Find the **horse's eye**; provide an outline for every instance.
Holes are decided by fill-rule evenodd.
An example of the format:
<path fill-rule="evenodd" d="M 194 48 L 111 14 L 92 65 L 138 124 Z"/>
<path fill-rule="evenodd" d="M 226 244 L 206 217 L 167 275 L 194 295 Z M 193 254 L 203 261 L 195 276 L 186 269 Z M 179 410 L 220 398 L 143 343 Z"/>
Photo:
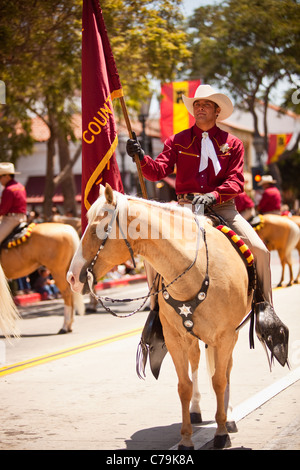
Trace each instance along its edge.
<path fill-rule="evenodd" d="M 97 224 L 93 223 L 90 227 L 90 232 L 91 236 L 95 236 L 96 234 Z"/>

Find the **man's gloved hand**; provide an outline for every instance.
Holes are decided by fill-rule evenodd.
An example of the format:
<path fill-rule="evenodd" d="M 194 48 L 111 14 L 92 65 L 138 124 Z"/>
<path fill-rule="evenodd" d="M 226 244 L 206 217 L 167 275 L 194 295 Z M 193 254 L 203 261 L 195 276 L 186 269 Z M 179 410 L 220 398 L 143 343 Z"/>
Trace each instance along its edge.
<path fill-rule="evenodd" d="M 133 131 L 132 134 L 133 138 L 127 140 L 126 149 L 127 152 L 130 157 L 134 160 L 134 155 L 138 155 L 140 161 L 143 160 L 145 153 L 141 147 L 140 143 L 138 141 L 135 133 Z"/>
<path fill-rule="evenodd" d="M 214 205 L 217 201 L 217 200 L 213 193 L 205 193 L 207 194 L 199 195 L 195 196 L 192 202 L 193 205 L 197 205 L 204 204 L 204 206 L 209 206 Z"/>

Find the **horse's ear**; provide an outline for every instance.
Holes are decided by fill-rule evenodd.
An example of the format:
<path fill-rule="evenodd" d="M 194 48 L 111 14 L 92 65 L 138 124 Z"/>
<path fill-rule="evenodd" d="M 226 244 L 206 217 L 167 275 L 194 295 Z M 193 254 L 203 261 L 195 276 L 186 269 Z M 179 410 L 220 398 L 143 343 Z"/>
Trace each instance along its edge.
<path fill-rule="evenodd" d="M 112 204 L 113 202 L 113 191 L 111 187 L 108 183 L 106 183 L 105 192 L 105 194 L 106 200 L 108 204 Z"/>
<path fill-rule="evenodd" d="M 103 194 L 104 196 L 105 191 L 105 187 L 101 184 L 100 183 L 99 190 L 99 196 L 100 198 Z"/>

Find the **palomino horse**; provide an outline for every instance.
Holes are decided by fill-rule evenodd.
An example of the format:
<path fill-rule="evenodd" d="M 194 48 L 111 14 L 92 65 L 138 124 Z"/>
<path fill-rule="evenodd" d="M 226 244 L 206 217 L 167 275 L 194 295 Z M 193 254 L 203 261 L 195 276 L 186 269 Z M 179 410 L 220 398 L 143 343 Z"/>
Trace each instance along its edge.
<path fill-rule="evenodd" d="M 67 333 L 72 331 L 72 325 L 74 318 L 74 310 L 76 309 L 79 314 L 84 314 L 85 309 L 82 296 L 72 292 L 69 284 L 66 279 L 67 272 L 71 261 L 80 241 L 75 229 L 69 225 L 54 223 L 44 223 L 35 225 L 30 236 L 27 241 L 15 247 L 9 248 L 2 248 L 0 256 L 1 263 L 5 274 L 8 279 L 14 279 L 28 275 L 43 265 L 49 269 L 62 296 L 64 301 L 64 320 L 63 325 L 59 333 Z"/>
<path fill-rule="evenodd" d="M 88 224 L 78 249 L 71 263 L 68 279 L 74 291 L 84 293 L 87 276 L 87 268 L 91 267 L 97 280 L 116 265 L 125 262 L 132 255 L 140 254 L 163 278 L 165 292 L 158 293 L 159 313 L 166 345 L 174 363 L 179 381 L 178 390 L 182 407 L 182 423 L 180 448 L 193 448 L 192 429 L 189 406 L 192 402 L 191 413 L 200 415 L 199 396 L 197 380 L 197 372 L 200 358 L 199 339 L 206 343 L 214 361 L 212 381 L 217 400 L 215 447 L 223 447 L 230 444 L 226 423 L 226 410 L 228 403 L 229 378 L 232 366 L 232 354 L 238 335 L 236 329 L 250 310 L 252 295 L 248 295 L 248 276 L 245 264 L 229 240 L 203 217 L 198 219 L 199 228 L 192 212 L 188 209 L 125 196 L 115 192 L 108 185 L 100 190 L 101 195 L 88 211 Z M 181 316 L 164 298 L 169 296 L 179 301 Z M 191 309 L 189 301 L 196 298 L 198 304 L 190 320 Z M 192 382 L 189 376 L 189 362 L 192 370 Z M 187 329 L 193 325 L 192 335 Z"/>
<path fill-rule="evenodd" d="M 296 248 L 300 238 L 300 229 L 291 219 L 291 218 L 273 214 L 265 214 L 261 216 L 262 222 L 256 229 L 258 234 L 266 245 L 269 251 L 277 250 L 279 255 L 282 267 L 282 275 L 278 287 L 283 285 L 285 265 L 287 264 L 289 268 L 290 279 L 288 285 L 289 287 L 293 282 L 292 259 L 292 251 Z"/>
<path fill-rule="evenodd" d="M 16 306 L 12 298 L 10 290 L 5 276 L 1 264 L 0 267 L 0 328 L 6 338 L 10 335 L 18 336 L 16 321 L 19 317 Z"/>

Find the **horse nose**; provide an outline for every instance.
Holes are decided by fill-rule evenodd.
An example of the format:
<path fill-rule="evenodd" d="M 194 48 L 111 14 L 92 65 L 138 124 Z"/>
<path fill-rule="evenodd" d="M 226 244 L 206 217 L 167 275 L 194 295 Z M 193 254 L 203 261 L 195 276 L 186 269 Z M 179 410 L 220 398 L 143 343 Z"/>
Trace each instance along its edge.
<path fill-rule="evenodd" d="M 71 272 L 73 271 L 68 271 L 67 274 L 67 280 L 71 286 L 75 284 L 75 277 L 73 273 Z"/>
<path fill-rule="evenodd" d="M 73 271 L 68 271 L 67 274 L 67 279 L 68 283 L 72 286 L 74 283 L 75 285 L 75 277 L 73 273 L 71 272 Z"/>
<path fill-rule="evenodd" d="M 69 283 L 72 289 L 75 290 L 76 284 L 76 280 L 75 276 L 72 271 L 68 271 L 67 276 L 67 280 Z"/>

